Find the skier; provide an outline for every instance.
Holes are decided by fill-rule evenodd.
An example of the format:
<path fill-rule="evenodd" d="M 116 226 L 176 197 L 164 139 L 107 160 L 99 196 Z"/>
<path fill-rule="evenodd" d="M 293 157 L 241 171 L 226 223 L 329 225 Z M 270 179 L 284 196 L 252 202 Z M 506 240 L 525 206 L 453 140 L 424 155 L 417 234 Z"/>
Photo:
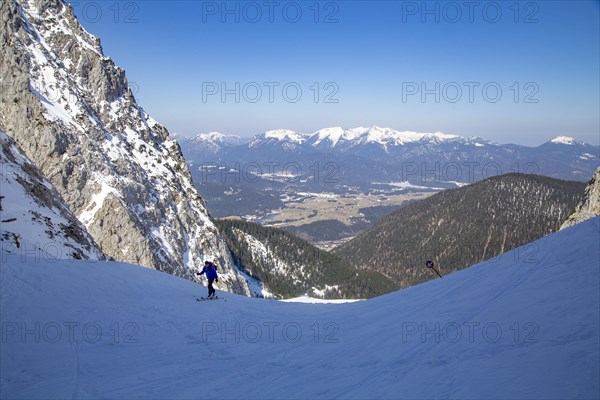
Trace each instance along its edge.
<path fill-rule="evenodd" d="M 214 281 L 218 282 L 217 266 L 211 262 L 205 260 L 205 264 L 202 271 L 199 273 L 195 273 L 198 275 L 202 275 L 206 273 L 206 276 L 208 280 L 208 299 L 215 298 L 216 291 L 212 285 Z"/>

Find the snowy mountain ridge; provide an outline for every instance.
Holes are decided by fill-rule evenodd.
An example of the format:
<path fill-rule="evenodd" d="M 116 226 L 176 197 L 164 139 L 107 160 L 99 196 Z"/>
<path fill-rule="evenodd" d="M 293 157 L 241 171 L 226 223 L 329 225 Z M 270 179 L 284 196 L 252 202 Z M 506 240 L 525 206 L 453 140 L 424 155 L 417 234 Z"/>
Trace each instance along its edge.
<path fill-rule="evenodd" d="M 434 176 L 433 180 L 444 182 L 472 183 L 490 176 L 512 172 L 533 173 L 566 180 L 587 181 L 600 164 L 600 148 L 565 136 L 552 139 L 536 147 L 531 147 L 513 144 L 501 144 L 477 136 L 468 138 L 458 135 L 440 132 L 430 133 L 397 130 L 378 126 L 345 129 L 341 127 L 324 128 L 311 134 L 303 134 L 288 130 L 269 131 L 250 138 L 243 138 L 237 143 L 225 143 L 221 140 L 208 141 L 201 144 L 181 140 L 182 149 L 189 162 L 198 165 L 207 162 L 216 162 L 231 165 L 260 162 L 291 163 L 299 164 L 305 173 L 316 165 L 335 165 L 342 185 L 370 188 L 373 181 L 384 182 L 410 181 L 413 185 L 428 186 L 428 176 Z M 306 174 L 307 182 L 312 178 Z M 197 180 L 197 172 L 193 171 Z"/>
<path fill-rule="evenodd" d="M 177 141 L 185 144 L 188 151 L 193 152 L 197 150 L 201 151 L 205 153 L 216 154 L 226 147 L 238 145 L 244 143 L 244 139 L 235 135 L 226 135 L 219 132 L 211 132 L 207 133 L 201 133 L 190 138 L 183 137 L 177 138 Z"/>
<path fill-rule="evenodd" d="M 452 140 L 468 140 L 457 135 L 445 134 L 441 132 L 429 133 L 422 133 L 410 131 L 400 131 L 389 128 L 383 128 L 375 125 L 369 128 L 360 127 L 349 129 L 344 129 L 340 127 L 322 129 L 309 136 L 309 142 L 314 146 L 324 145 L 326 144 L 333 148 L 340 143 L 344 143 L 352 145 L 357 145 L 373 143 L 385 146 L 400 146 L 409 143 L 417 142 L 425 140 L 434 140 L 442 142 Z"/>
<path fill-rule="evenodd" d="M 344 128 L 339 126 L 320 129 L 310 134 L 302 133 L 287 129 L 269 130 L 249 138 L 241 137 L 237 135 L 230 135 L 217 132 L 201 133 L 191 138 L 183 139 L 183 141 L 210 141 L 220 143 L 228 143 L 232 144 L 247 143 L 255 139 L 275 139 L 281 141 L 292 141 L 300 144 L 308 141 L 310 145 L 317 146 L 324 142 L 328 142 L 331 147 L 335 147 L 340 142 L 354 142 L 358 144 L 375 143 L 388 145 L 392 144 L 397 146 L 409 143 L 433 141 L 444 142 L 458 141 L 467 143 L 494 144 L 498 143 L 479 137 L 466 137 L 455 134 L 448 134 L 440 131 L 432 132 L 401 131 L 391 128 L 386 128 L 375 125 L 371 127 Z M 556 136 L 545 143 L 573 145 L 574 144 L 584 145 L 584 142 L 568 136 Z"/>
<path fill-rule="evenodd" d="M 561 144 L 571 145 L 576 144 L 583 144 L 585 143 L 574 138 L 566 136 L 557 136 L 555 137 L 549 141 L 550 143 Z"/>
<path fill-rule="evenodd" d="M 306 139 L 303 135 L 297 133 L 291 130 L 283 129 L 278 129 L 276 130 L 271 130 L 264 132 L 264 138 L 268 139 L 271 138 L 276 139 L 282 141 L 289 141 L 294 142 L 299 144 L 303 143 Z"/>
<path fill-rule="evenodd" d="M 227 144 L 237 144 L 242 142 L 244 140 L 240 136 L 234 135 L 229 135 L 223 134 L 219 132 L 214 131 L 207 133 L 201 133 L 190 138 L 189 137 L 189 141 L 194 142 L 211 142 Z"/>
<path fill-rule="evenodd" d="M 439 141 L 462 140 L 467 141 L 476 139 L 483 140 L 479 138 L 466 139 L 460 136 L 441 132 L 429 133 L 423 133 L 408 131 L 399 131 L 389 128 L 383 128 L 375 125 L 369 128 L 361 127 L 346 129 L 339 127 L 324 128 L 310 134 L 306 134 L 287 129 L 269 130 L 249 138 L 245 139 L 235 135 L 226 135 L 216 132 L 201 134 L 187 140 L 187 142 L 200 141 L 229 144 L 248 143 L 268 139 L 299 144 L 307 143 L 314 147 L 327 143 L 330 147 L 334 147 L 340 142 L 351 142 L 356 145 L 375 143 L 382 145 L 401 145 L 421 141 L 435 140 Z"/>
<path fill-rule="evenodd" d="M 450 143 L 455 142 L 473 145 L 479 147 L 486 145 L 502 146 L 497 143 L 477 136 L 467 137 L 455 134 L 448 134 L 440 131 L 432 132 L 401 131 L 391 128 L 386 128 L 375 125 L 371 127 L 359 127 L 346 129 L 338 126 L 320 129 L 311 134 L 301 133 L 287 129 L 270 130 L 254 136 L 245 138 L 240 136 L 223 134 L 218 132 L 202 133 L 191 138 L 184 138 L 181 142 L 190 143 L 195 141 L 234 145 L 239 144 L 251 143 L 257 140 L 269 139 L 300 144 L 306 143 L 312 147 L 326 146 L 334 148 L 339 144 L 363 145 L 372 143 L 384 146 L 400 146 L 412 143 Z M 582 141 L 566 136 L 557 136 L 545 143 L 571 145 L 586 145 Z"/>

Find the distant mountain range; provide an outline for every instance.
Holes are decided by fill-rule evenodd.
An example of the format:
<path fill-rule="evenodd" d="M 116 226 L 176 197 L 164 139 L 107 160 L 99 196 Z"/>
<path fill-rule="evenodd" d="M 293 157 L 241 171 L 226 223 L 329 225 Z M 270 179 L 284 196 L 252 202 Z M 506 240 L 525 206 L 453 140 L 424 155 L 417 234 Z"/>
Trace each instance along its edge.
<path fill-rule="evenodd" d="M 558 136 L 537 147 L 497 143 L 478 137 L 469 138 L 440 132 L 422 133 L 374 126 L 348 129 L 337 127 L 322 129 L 308 135 L 284 129 L 268 131 L 249 138 L 212 133 L 178 139 L 196 187 L 203 197 L 212 216 L 221 218 L 231 216 L 260 221 L 268 225 L 272 223 L 268 218 L 288 209 L 299 193 L 325 194 L 338 197 L 338 207 L 353 207 L 355 217 L 343 223 L 321 209 L 313 208 L 319 217 L 277 226 L 327 248 L 339 240 L 345 240 L 362 232 L 394 208 L 406 204 L 406 199 L 417 193 L 425 194 L 460 187 L 494 176 L 515 172 L 542 175 L 558 179 L 587 182 L 600 164 L 600 148 L 566 136 Z M 370 198 L 369 204 L 358 206 L 358 200 Z"/>
<path fill-rule="evenodd" d="M 487 179 L 458 189 L 446 190 L 403 207 L 386 216 L 372 228 L 334 250 L 336 254 L 357 267 L 381 272 L 395 280 L 399 287 L 410 286 L 436 277 L 435 272 L 424 267 L 426 260 L 432 260 L 443 275 L 492 258 L 557 231 L 567 216 L 584 195 L 585 184 L 571 181 L 565 181 L 537 175 L 508 174 Z M 524 249 L 520 256 L 527 262 L 536 262 L 539 256 L 535 247 Z"/>
<path fill-rule="evenodd" d="M 315 163 L 319 163 L 322 170 L 327 162 L 336 166 L 330 169 L 331 178 L 343 183 L 367 187 L 374 181 L 383 182 L 406 181 L 430 186 L 453 183 L 469 183 L 492 176 L 513 172 L 533 173 L 561 179 L 587 181 L 600 163 L 600 148 L 565 136 L 559 136 L 537 147 L 530 147 L 512 144 L 500 144 L 478 137 L 469 138 L 440 132 L 432 133 L 421 133 L 374 126 L 345 129 L 340 127 L 326 128 L 309 135 L 283 129 L 268 131 L 250 138 L 243 138 L 215 133 L 201 134 L 191 138 L 178 140 L 188 161 L 197 167 L 201 164 L 224 163 L 229 168 L 236 168 L 236 164 L 258 163 L 265 174 L 268 164 L 272 164 L 272 170 L 283 169 L 287 163 L 297 164 L 301 167 L 301 176 L 309 181 L 314 177 Z M 198 176 L 197 168 L 194 174 Z"/>

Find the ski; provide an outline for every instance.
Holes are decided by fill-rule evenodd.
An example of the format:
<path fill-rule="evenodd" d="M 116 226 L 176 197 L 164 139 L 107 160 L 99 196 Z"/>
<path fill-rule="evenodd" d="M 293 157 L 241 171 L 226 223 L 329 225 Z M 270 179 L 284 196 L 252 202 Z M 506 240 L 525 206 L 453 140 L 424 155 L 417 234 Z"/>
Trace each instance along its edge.
<path fill-rule="evenodd" d="M 196 300 L 199 301 L 203 301 L 218 300 L 222 300 L 226 301 L 226 299 L 221 297 L 215 297 L 211 298 L 205 297 L 196 297 Z"/>

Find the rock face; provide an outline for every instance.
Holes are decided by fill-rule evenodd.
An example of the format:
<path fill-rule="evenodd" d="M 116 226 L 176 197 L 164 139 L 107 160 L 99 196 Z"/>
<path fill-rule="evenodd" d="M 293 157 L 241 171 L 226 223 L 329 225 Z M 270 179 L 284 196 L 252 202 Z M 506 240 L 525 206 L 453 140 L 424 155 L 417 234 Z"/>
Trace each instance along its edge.
<path fill-rule="evenodd" d="M 205 205 L 193 185 L 190 174 L 177 142 L 170 137 L 168 131 L 149 116 L 137 103 L 129 87 L 124 71 L 103 55 L 99 39 L 85 31 L 78 23 L 71 8 L 62 0 L 7 0 L 0 5 L 0 78 L 3 90 L 0 100 L 0 128 L 13 138 L 56 188 L 72 211 L 84 225 L 104 253 L 116 260 L 143 265 L 190 279 L 206 260 L 215 260 L 221 267 L 222 277 L 220 287 L 243 294 L 249 294 L 247 284 L 235 268 L 226 246 L 208 215 Z"/>
<path fill-rule="evenodd" d="M 584 196 L 581 201 L 561 226 L 561 230 L 597 216 L 600 215 L 600 166 L 594 174 L 590 182 L 586 188 Z"/>
<path fill-rule="evenodd" d="M 20 150 L 15 142 L 3 132 L 0 131 L 0 211 L 0 253 L 19 254 L 29 257 L 59 259 L 83 259 L 102 260 L 106 258 L 86 230 L 64 203 L 60 195 L 52 185 Z"/>

